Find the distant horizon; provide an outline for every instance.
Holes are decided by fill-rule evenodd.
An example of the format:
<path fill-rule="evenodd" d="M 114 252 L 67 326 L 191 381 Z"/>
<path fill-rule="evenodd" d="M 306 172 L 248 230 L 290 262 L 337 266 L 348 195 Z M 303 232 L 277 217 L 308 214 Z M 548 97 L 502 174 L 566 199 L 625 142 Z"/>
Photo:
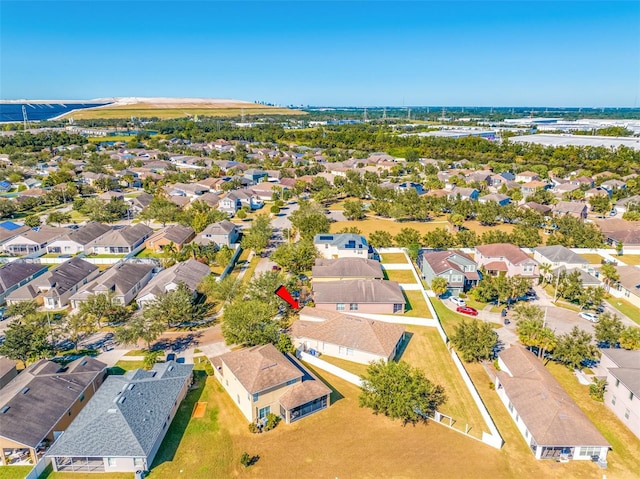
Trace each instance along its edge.
<path fill-rule="evenodd" d="M 69 101 L 73 98 L 105 98 L 104 92 L 118 92 L 127 98 L 141 93 L 145 97 L 172 96 L 242 98 L 276 105 L 405 105 L 484 105 L 496 108 L 519 104 L 571 108 L 640 108 L 640 2 L 588 0 L 555 1 L 525 0 L 487 1 L 299 1 L 160 1 L 131 0 L 125 4 L 118 0 L 54 1 L 3 1 L 0 31 L 3 53 L 0 62 L 0 97 L 10 99 L 51 98 Z"/>

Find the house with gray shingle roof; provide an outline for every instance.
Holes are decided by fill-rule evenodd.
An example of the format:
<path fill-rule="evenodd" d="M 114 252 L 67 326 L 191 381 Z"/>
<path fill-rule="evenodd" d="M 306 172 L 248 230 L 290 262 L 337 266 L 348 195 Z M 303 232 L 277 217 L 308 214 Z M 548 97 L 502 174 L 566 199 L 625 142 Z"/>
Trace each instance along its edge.
<path fill-rule="evenodd" d="M 211 272 L 209 266 L 192 259 L 188 259 L 187 261 L 181 262 L 159 272 L 139 293 L 137 299 L 137 304 L 143 308 L 147 303 L 154 301 L 158 296 L 174 290 L 178 288 L 179 284 L 184 284 L 195 296 L 197 287 L 204 278 Z"/>
<path fill-rule="evenodd" d="M 4 243 L 3 247 L 6 252 L 12 255 L 17 256 L 27 255 L 44 249 L 49 243 L 70 231 L 66 228 L 59 228 L 46 225 L 41 227 L 29 230 L 14 237 Z"/>
<path fill-rule="evenodd" d="M 565 246 L 557 245 L 549 246 L 538 247 L 533 250 L 533 258 L 541 264 L 547 264 L 551 266 L 552 270 L 562 267 L 569 269 L 587 269 L 589 266 L 589 261 Z"/>
<path fill-rule="evenodd" d="M 405 326 L 397 324 L 367 319 L 313 308 L 305 307 L 300 313 L 300 319 L 294 322 L 290 328 L 290 333 L 295 346 L 305 351 L 314 350 L 322 354 L 352 361 L 363 364 L 368 364 L 372 361 L 382 360 L 387 361 L 393 360 L 404 339 Z"/>
<path fill-rule="evenodd" d="M 417 263 L 423 278 L 430 284 L 437 277 L 444 277 L 447 281 L 447 291 L 456 296 L 460 293 L 468 291 L 471 287 L 475 286 L 480 279 L 476 263 L 472 257 L 461 251 L 455 250 L 445 250 L 443 251 L 426 251 L 421 253 L 417 259 Z"/>
<path fill-rule="evenodd" d="M 97 277 L 100 271 L 98 267 L 78 257 L 74 257 L 36 278 L 32 281 L 10 293 L 6 298 L 8 304 L 41 299 L 46 309 L 59 309 L 67 306 L 70 296 L 76 292 L 78 288 Z"/>
<path fill-rule="evenodd" d="M 127 254 L 133 252 L 136 248 L 140 247 L 153 232 L 151 228 L 143 224 L 139 223 L 138 224 L 110 230 L 92 242 L 91 247 L 91 251 L 96 254 Z"/>
<path fill-rule="evenodd" d="M 592 460 L 594 457 L 605 464 L 608 451 L 611 446 L 580 408 L 533 353 L 519 346 L 513 346 L 499 353 L 498 362 L 500 368 L 496 373 L 495 390 L 536 458 L 558 460 L 563 456 L 573 460 Z"/>
<path fill-rule="evenodd" d="M 17 260 L 6 264 L 0 267 L 0 304 L 4 304 L 8 295 L 17 289 L 27 284 L 34 279 L 48 271 L 47 266 L 33 263 L 27 263 L 21 260 Z"/>
<path fill-rule="evenodd" d="M 371 258 L 373 251 L 367 242 L 366 238 L 361 235 L 351 233 L 331 234 L 319 234 L 314 237 L 314 245 L 322 257 L 329 259 L 350 257 Z"/>
<path fill-rule="evenodd" d="M 43 359 L 29 366 L 4 387 L 0 396 L 0 464 L 4 465 L 17 456 L 30 460 L 34 465 L 42 455 L 43 450 L 57 438 L 60 433 L 64 431 L 98 389 L 106 375 L 105 364 L 91 357 L 81 357 L 64 367 L 57 363 Z"/>
<path fill-rule="evenodd" d="M 111 226 L 95 222 L 91 222 L 81 226 L 75 230 L 69 230 L 47 245 L 47 252 L 55 254 L 76 254 L 82 252 L 89 251 L 94 241 L 111 230 Z"/>
<path fill-rule="evenodd" d="M 113 295 L 113 300 L 119 304 L 126 305 L 130 303 L 138 293 L 150 280 L 154 268 L 153 264 L 120 262 L 116 264 L 107 270 L 100 276 L 85 285 L 69 298 L 73 309 L 77 309 L 81 303 L 87 300 L 89 296 L 101 294 L 109 294 Z"/>
<path fill-rule="evenodd" d="M 192 382 L 193 364 L 179 364 L 173 361 L 155 365 L 150 371 L 138 369 L 121 376 L 115 375 L 109 376 L 83 410 L 47 452 L 55 471 L 92 472 L 131 472 L 149 470 L 170 425 Z"/>
<path fill-rule="evenodd" d="M 404 313 L 406 301 L 398 282 L 383 280 L 363 280 L 314 282 L 312 286 L 313 300 L 317 308 L 331 311 L 385 314 Z"/>
<path fill-rule="evenodd" d="M 235 243 L 237 243 L 240 235 L 240 228 L 236 225 L 227 220 L 226 220 L 208 225 L 205 229 L 196 236 L 193 243 L 206 246 L 212 244 L 220 246 L 224 245 L 229 246 Z"/>
<path fill-rule="evenodd" d="M 211 359 L 215 376 L 245 417 L 251 422 L 263 424 L 268 414 L 272 413 L 281 416 L 288 424 L 329 406 L 331 390 L 294 358 L 279 352 L 272 344 L 268 344 L 232 351 Z"/>

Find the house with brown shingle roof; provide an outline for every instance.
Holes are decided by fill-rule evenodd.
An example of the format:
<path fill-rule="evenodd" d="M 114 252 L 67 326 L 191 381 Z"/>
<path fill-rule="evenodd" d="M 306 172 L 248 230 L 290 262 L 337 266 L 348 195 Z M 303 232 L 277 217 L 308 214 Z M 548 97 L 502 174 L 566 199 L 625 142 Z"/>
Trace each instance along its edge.
<path fill-rule="evenodd" d="M 602 463 L 606 463 L 606 458 L 610 445 L 579 407 L 534 354 L 519 346 L 513 346 L 499 353 L 498 362 L 500 370 L 496 372 L 495 390 L 527 443 L 537 459 L 568 460 L 592 460 L 596 457 Z"/>
<path fill-rule="evenodd" d="M 496 244 L 478 245 L 475 249 L 475 259 L 479 267 L 483 267 L 487 270 L 488 274 L 495 275 L 504 273 L 508 276 L 538 277 L 538 262 L 528 255 L 518 247 L 514 245 L 506 243 L 498 243 Z"/>
<path fill-rule="evenodd" d="M 314 282 L 321 281 L 332 281 L 358 279 L 383 279 L 384 275 L 380 263 L 377 261 L 365 258 L 349 257 L 332 259 L 322 258 L 316 259 L 315 264 L 312 268 L 312 276 Z"/>
<path fill-rule="evenodd" d="M 405 329 L 402 325 L 373 320 L 306 307 L 300 313 L 300 320 L 295 321 L 290 328 L 290 333 L 295 346 L 305 351 L 314 350 L 324 355 L 331 356 L 363 364 L 368 364 L 372 361 L 382 360 L 387 361 L 393 360 L 404 339 Z"/>
<path fill-rule="evenodd" d="M 312 288 L 313 300 L 317 308 L 332 311 L 349 311 L 353 312 L 385 314 L 404 313 L 406 301 L 399 284 L 393 281 L 381 280 L 350 280 L 348 281 L 336 281 L 314 282 Z"/>
<path fill-rule="evenodd" d="M 572 216 L 576 218 L 585 219 L 587 218 L 588 208 L 587 204 L 578 202 L 570 201 L 561 201 L 552 207 L 552 213 L 563 216 L 568 215 Z"/>
<path fill-rule="evenodd" d="M 194 239 L 195 235 L 195 231 L 191 227 L 178 224 L 169 225 L 153 233 L 145 242 L 145 247 L 150 250 L 157 252 L 162 252 L 163 246 L 172 244 L 178 251 L 182 249 L 184 245 Z"/>
<path fill-rule="evenodd" d="M 320 381 L 294 358 L 279 352 L 272 344 L 268 344 L 232 351 L 211 359 L 215 376 L 245 417 L 251 422 L 263 425 L 269 412 L 278 415 L 284 419 L 287 424 L 328 407 L 330 403 L 330 389 Z"/>

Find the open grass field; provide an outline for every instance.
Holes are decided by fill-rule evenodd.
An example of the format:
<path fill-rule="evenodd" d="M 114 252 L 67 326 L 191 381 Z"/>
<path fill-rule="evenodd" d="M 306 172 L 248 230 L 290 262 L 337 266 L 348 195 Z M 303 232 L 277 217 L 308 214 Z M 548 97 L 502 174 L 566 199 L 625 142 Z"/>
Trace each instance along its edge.
<path fill-rule="evenodd" d="M 607 301 L 608 303 L 623 314 L 624 314 L 634 321 L 640 326 L 640 309 L 633 305 L 625 299 L 620 298 L 610 297 Z"/>
<path fill-rule="evenodd" d="M 191 117 L 197 115 L 203 117 L 235 117 L 240 118 L 243 112 L 241 107 L 221 107 L 216 105 L 195 107 L 187 104 L 183 106 L 177 105 L 169 107 L 155 107 L 149 104 L 141 103 L 131 105 L 113 106 L 101 108 L 79 110 L 71 112 L 63 117 L 76 120 L 87 119 L 108 119 L 131 118 L 156 118 L 165 119 Z M 243 104 L 245 116 L 249 117 L 257 115 L 304 115 L 304 112 L 283 108 L 268 107 L 263 105 Z"/>
<path fill-rule="evenodd" d="M 406 264 L 407 262 L 405 255 L 402 253 L 382 253 L 381 256 L 381 264 Z"/>
<path fill-rule="evenodd" d="M 640 255 L 624 255 L 620 257 L 619 258 L 619 259 L 627 265 L 640 266 Z M 618 257 L 614 256 L 617 260 Z"/>
<path fill-rule="evenodd" d="M 603 257 L 598 254 L 595 254 L 583 253 L 578 255 L 589 261 L 590 264 L 597 264 L 597 265 L 601 264 Z"/>
<path fill-rule="evenodd" d="M 344 228 L 356 227 L 360 230 L 362 234 L 368 238 L 371 233 L 378 230 L 386 231 L 395 236 L 404 228 L 413 228 L 423 235 L 438 228 L 447 228 L 448 222 L 443 219 L 437 219 L 433 221 L 424 222 L 414 221 L 405 221 L 401 222 L 373 217 L 369 217 L 363 220 L 343 221 L 338 221 L 330 224 L 330 232 L 334 233 Z M 470 221 L 465 223 L 465 227 L 475 232 L 480 235 L 487 231 L 497 229 L 511 234 L 514 225 L 508 225 L 500 224 L 493 227 L 483 226 L 475 221 Z"/>
<path fill-rule="evenodd" d="M 415 290 L 403 290 L 403 293 L 407 301 L 405 316 L 416 317 L 431 318 L 432 316 L 425 301 L 421 291 Z"/>
<path fill-rule="evenodd" d="M 412 271 L 410 270 L 385 270 L 383 267 L 383 272 L 386 279 L 397 282 L 401 284 L 416 284 L 416 281 Z"/>

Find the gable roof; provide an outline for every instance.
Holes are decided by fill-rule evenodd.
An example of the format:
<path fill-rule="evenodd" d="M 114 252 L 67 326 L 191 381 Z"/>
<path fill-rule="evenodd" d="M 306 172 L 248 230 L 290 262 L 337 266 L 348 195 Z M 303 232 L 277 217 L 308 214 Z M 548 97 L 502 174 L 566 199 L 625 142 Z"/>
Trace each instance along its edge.
<path fill-rule="evenodd" d="M 178 224 L 174 224 L 161 229 L 156 232 L 149 237 L 147 241 L 152 241 L 164 238 L 165 239 L 176 244 L 181 245 L 189 241 L 195 233 L 193 229 L 189 226 L 185 226 Z"/>
<path fill-rule="evenodd" d="M 387 358 L 394 352 L 398 343 L 402 338 L 405 330 L 404 326 L 392 323 L 377 321 L 341 314 L 337 314 L 328 319 L 319 321 L 296 320 L 292 325 L 290 331 L 293 336 L 313 339 L 378 355 Z M 304 307 L 304 313 L 306 317 L 313 316 L 315 308 Z M 322 320 L 322 315 L 317 316 Z"/>
<path fill-rule="evenodd" d="M 612 375 L 626 386 L 629 391 L 633 392 L 635 396 L 640 397 L 640 350 L 630 350 L 609 348 L 607 349 L 601 349 L 601 353 L 606 356 L 615 363 L 617 367 L 611 368 L 607 369 Z"/>
<path fill-rule="evenodd" d="M 352 233 L 332 234 L 319 234 L 314 236 L 314 244 L 317 245 L 326 244 L 335 246 L 341 249 L 361 249 L 368 246 L 367 240 L 364 236 Z"/>
<path fill-rule="evenodd" d="M 147 207 L 153 199 L 152 195 L 148 193 L 143 193 L 129 200 L 131 204 L 143 209 Z"/>
<path fill-rule="evenodd" d="M 75 242 L 81 245 L 85 246 L 92 242 L 112 229 L 111 226 L 95 222 L 89 222 L 76 230 L 72 230 L 68 233 L 61 236 L 58 240 L 67 240 Z"/>
<path fill-rule="evenodd" d="M 138 293 L 138 297 L 142 297 L 147 294 L 151 294 L 158 295 L 166 292 L 166 286 L 181 282 L 185 284 L 191 291 L 195 291 L 201 280 L 211 272 L 208 266 L 193 259 L 188 259 L 187 261 L 181 262 L 161 271 Z"/>
<path fill-rule="evenodd" d="M 330 259 L 320 258 L 316 259 L 315 264 L 312 268 L 312 275 L 314 278 L 339 277 L 365 277 L 373 279 L 382 279 L 384 276 L 380 262 L 364 258 L 348 257 L 346 258 Z"/>
<path fill-rule="evenodd" d="M 640 296 L 640 268 L 633 266 L 618 266 L 617 270 L 619 277 L 619 282 L 624 288 L 633 293 Z"/>
<path fill-rule="evenodd" d="M 18 235 L 15 239 L 23 238 L 39 244 L 45 243 L 50 241 L 70 231 L 66 228 L 62 228 L 52 227 L 48 225 L 45 225 L 38 228 L 27 231 Z"/>
<path fill-rule="evenodd" d="M 47 270 L 47 266 L 33 263 L 28 263 L 21 261 L 13 261 L 0 267 L 0 294 L 5 292 L 12 287 L 29 277 L 43 270 Z"/>
<path fill-rule="evenodd" d="M 124 295 L 133 288 L 136 283 L 137 283 L 154 269 L 154 264 L 121 262 L 113 266 L 107 270 L 98 278 L 82 287 L 78 292 L 71 296 L 71 299 L 83 300 L 88 296 L 92 294 L 98 294 L 113 291 L 117 294 Z"/>
<path fill-rule="evenodd" d="M 64 294 L 93 273 L 98 270 L 98 266 L 90 263 L 78 257 L 74 257 L 51 270 L 36 278 L 32 281 L 10 293 L 7 297 L 8 300 L 30 300 L 35 298 L 40 293 L 41 289 L 48 289 L 44 296 L 51 296 Z"/>
<path fill-rule="evenodd" d="M 271 344 L 266 344 L 229 352 L 219 356 L 219 360 L 226 365 L 231 372 L 251 395 L 295 379 L 300 379 L 304 375 L 290 361 Z"/>
<path fill-rule="evenodd" d="M 511 373 L 503 370 L 496 373 L 510 401 L 538 445 L 549 446 L 611 446 L 568 394 L 534 354 L 518 346 L 512 346 L 498 354 Z"/>
<path fill-rule="evenodd" d="M 36 447 L 49 433 L 53 427 L 75 402 L 83 391 L 104 371 L 106 365 L 94 358 L 82 357 L 71 363 L 65 368 L 56 363 L 43 359 L 28 367 L 3 388 L 0 397 L 0 408 L 8 408 L 5 413 L 0 413 L 0 435 L 30 447 Z"/>
<path fill-rule="evenodd" d="M 138 370 L 132 371 L 123 376 L 109 376 L 61 437 L 54 444 L 48 451 L 47 456 L 146 457 L 150 455 L 159 436 L 163 434 L 166 421 L 185 384 L 190 378 L 193 368 L 193 364 L 179 364 L 172 361 L 155 365 L 151 371 Z"/>
<path fill-rule="evenodd" d="M 151 228 L 141 223 L 133 225 L 111 230 L 100 237 L 94 242 L 94 246 L 125 246 L 132 247 L 137 242 L 150 235 L 153 231 Z"/>
<path fill-rule="evenodd" d="M 495 244 L 489 244 L 476 246 L 476 250 L 483 256 L 486 258 L 505 258 L 511 263 L 515 265 L 522 263 L 526 261 L 538 263 L 530 257 L 520 248 L 514 245 L 506 243 L 497 243 Z"/>
<path fill-rule="evenodd" d="M 422 254 L 423 260 L 427 262 L 436 275 L 448 270 L 453 269 L 464 274 L 469 274 L 464 272 L 464 269 L 460 266 L 456 260 L 457 258 L 461 258 L 473 264 L 476 264 L 474 260 L 470 256 L 463 252 L 458 250 L 445 250 L 441 251 L 427 251 Z M 477 277 L 477 272 L 474 273 Z"/>
<path fill-rule="evenodd" d="M 4 241 L 14 237 L 15 236 L 25 233 L 31 229 L 25 225 L 20 226 L 16 224 L 17 228 L 11 226 L 7 227 L 0 227 L 0 242 L 4 242 Z M 8 223 L 12 224 L 14 223 L 6 222 L 2 224 Z"/>
<path fill-rule="evenodd" d="M 406 301 L 399 284 L 393 281 L 381 280 L 359 280 L 317 282 L 313 283 L 313 298 L 316 303 L 384 303 L 405 304 Z"/>
<path fill-rule="evenodd" d="M 583 264 L 588 265 L 589 261 L 582 257 L 565 246 L 557 245 L 549 246 L 538 247 L 533 250 L 537 252 L 544 258 L 553 263 L 557 262 L 561 262 L 573 264 Z"/>
<path fill-rule="evenodd" d="M 581 214 L 587 209 L 587 205 L 585 203 L 581 203 L 569 201 L 561 201 L 552 207 L 552 211 L 555 213 L 568 214 L 566 213 Z"/>

